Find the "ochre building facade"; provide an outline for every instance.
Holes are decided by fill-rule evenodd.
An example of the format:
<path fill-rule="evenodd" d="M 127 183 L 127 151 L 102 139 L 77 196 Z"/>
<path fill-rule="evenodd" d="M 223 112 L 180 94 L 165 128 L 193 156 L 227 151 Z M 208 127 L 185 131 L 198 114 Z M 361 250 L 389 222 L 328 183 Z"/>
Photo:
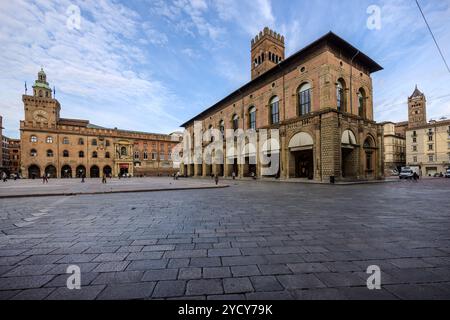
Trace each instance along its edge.
<path fill-rule="evenodd" d="M 408 110 L 409 118 L 406 129 L 406 143 L 407 165 L 412 166 L 418 166 L 422 176 L 432 176 L 436 174 L 445 173 L 447 169 L 450 169 L 450 120 L 432 121 L 427 121 L 426 102 L 426 96 L 416 87 L 413 93 L 408 99 Z"/>
<path fill-rule="evenodd" d="M 252 80 L 211 107 L 182 125 L 193 141 L 194 122 L 201 121 L 204 131 L 213 128 L 223 131 L 230 129 L 256 130 L 267 129 L 278 129 L 280 137 L 279 171 L 274 177 L 285 179 L 300 178 L 326 182 L 334 180 L 365 180 L 380 179 L 384 176 L 383 159 L 383 127 L 374 121 L 373 110 L 373 94 L 371 73 L 383 70 L 377 63 L 345 41 L 331 32 L 289 57 L 285 59 L 284 37 L 266 27 L 251 43 L 251 70 Z M 236 164 L 236 160 L 226 157 L 224 164 L 199 164 L 185 160 L 181 166 L 181 173 L 187 176 L 208 176 L 212 174 L 228 177 L 234 176 L 238 177 L 255 176 L 262 179 L 261 163 L 258 158 L 256 165 L 250 165 L 246 157 L 245 163 Z M 183 150 L 184 154 L 195 151 L 193 145 L 191 150 Z"/>
<path fill-rule="evenodd" d="M 148 133 L 105 128 L 90 124 L 88 120 L 66 119 L 60 117 L 61 107 L 59 102 L 52 95 L 52 91 L 47 81 L 45 72 L 41 69 L 35 82 L 32 95 L 23 95 L 25 118 L 20 124 L 21 138 L 21 171 L 23 176 L 27 178 L 37 178 L 45 174 L 50 177 L 57 178 L 89 177 L 94 178 L 105 176 L 114 177 L 127 175 L 132 176 L 148 176 L 169 175 L 175 172 L 171 158 L 173 148 L 179 143 L 179 136 Z"/>

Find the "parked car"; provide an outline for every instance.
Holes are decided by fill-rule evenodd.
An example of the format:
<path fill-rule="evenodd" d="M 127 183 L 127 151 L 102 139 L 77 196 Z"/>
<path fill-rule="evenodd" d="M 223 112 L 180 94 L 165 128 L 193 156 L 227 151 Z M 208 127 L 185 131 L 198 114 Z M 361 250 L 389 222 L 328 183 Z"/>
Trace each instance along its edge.
<path fill-rule="evenodd" d="M 406 167 L 402 167 L 400 172 L 399 177 L 401 179 L 410 179 L 414 178 L 414 174 L 417 174 L 417 176 L 420 180 L 421 174 L 421 172 L 420 167 L 416 166 L 404 166 Z"/>
<path fill-rule="evenodd" d="M 446 177 L 444 178 L 450 178 L 450 169 L 447 169 L 447 170 L 444 176 Z"/>
<path fill-rule="evenodd" d="M 414 174 L 413 170 L 409 169 L 403 168 L 399 175 L 399 179 L 412 179 L 414 175 Z"/>

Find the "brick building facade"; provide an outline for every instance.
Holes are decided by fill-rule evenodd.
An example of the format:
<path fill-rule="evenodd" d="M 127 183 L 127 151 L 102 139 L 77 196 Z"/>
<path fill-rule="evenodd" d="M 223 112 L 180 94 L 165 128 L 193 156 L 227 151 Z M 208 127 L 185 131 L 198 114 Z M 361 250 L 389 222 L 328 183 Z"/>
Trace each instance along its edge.
<path fill-rule="evenodd" d="M 318 181 L 330 181 L 330 177 L 340 180 L 381 179 L 383 175 L 383 128 L 373 120 L 373 95 L 371 73 L 383 70 L 376 62 L 331 32 L 289 57 L 285 59 L 284 37 L 266 28 L 251 43 L 252 80 L 211 107 L 182 125 L 186 130 L 186 136 L 193 140 L 195 122 L 200 121 L 204 132 L 212 128 L 253 130 L 270 129 L 278 129 L 280 137 L 280 170 L 275 176 L 283 179 L 298 178 L 312 179 Z M 254 175 L 263 178 L 262 165 L 259 156 L 256 165 L 250 165 L 247 157 L 244 163 L 237 164 L 235 159 L 226 156 L 223 164 L 199 164 L 185 157 L 180 169 L 182 173 L 188 176 L 206 176 L 213 174 L 229 177 L 234 173 L 239 177 Z M 185 146 L 184 155 L 195 152 L 193 145 L 188 151 Z"/>
<path fill-rule="evenodd" d="M 84 176 L 88 177 L 115 176 L 128 174 L 134 176 L 152 176 L 173 174 L 175 170 L 171 158 L 172 149 L 179 143 L 179 138 L 175 135 L 157 134 L 99 127 L 86 120 L 60 118 L 61 105 L 52 95 L 52 91 L 47 81 L 45 72 L 41 70 L 33 87 L 33 95 L 23 95 L 25 118 L 20 124 L 21 138 L 21 167 L 22 175 L 29 178 L 41 177 L 44 173 L 51 177 L 64 178 Z"/>

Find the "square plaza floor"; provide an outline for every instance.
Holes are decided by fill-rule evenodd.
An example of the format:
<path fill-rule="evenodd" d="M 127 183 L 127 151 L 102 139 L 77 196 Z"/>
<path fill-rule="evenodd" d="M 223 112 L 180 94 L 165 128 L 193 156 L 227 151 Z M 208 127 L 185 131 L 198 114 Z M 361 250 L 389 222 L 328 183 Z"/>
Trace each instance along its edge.
<path fill-rule="evenodd" d="M 427 179 L 416 183 L 410 182 L 341 186 L 263 182 L 227 182 L 231 187 L 218 189 L 55 197 L 0 199 L 0 299 L 277 299 L 450 299 L 450 179 Z M 81 290 L 70 290 L 66 288 L 67 268 L 72 264 L 81 268 Z M 374 264 L 381 268 L 381 290 L 367 290 L 367 267 Z"/>

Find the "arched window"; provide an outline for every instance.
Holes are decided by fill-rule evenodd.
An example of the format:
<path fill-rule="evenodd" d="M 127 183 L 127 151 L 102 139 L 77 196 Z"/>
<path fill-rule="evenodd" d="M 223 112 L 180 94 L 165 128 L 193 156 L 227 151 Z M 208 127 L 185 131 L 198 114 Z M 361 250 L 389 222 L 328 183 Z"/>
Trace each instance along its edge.
<path fill-rule="evenodd" d="M 43 97 L 43 95 L 42 90 L 39 90 L 39 97 Z"/>
<path fill-rule="evenodd" d="M 93 159 L 94 158 L 98 158 L 98 154 L 95 150 L 92 154 Z"/>
<path fill-rule="evenodd" d="M 214 141 L 213 130 L 213 126 L 211 125 L 209 125 L 208 130 L 210 137 L 210 142 L 213 142 Z"/>
<path fill-rule="evenodd" d="M 253 105 L 249 110 L 249 128 L 255 130 L 256 130 L 256 109 Z"/>
<path fill-rule="evenodd" d="M 64 137 L 63 140 L 63 144 L 64 144 L 68 145 L 69 143 L 69 139 L 66 137 Z"/>
<path fill-rule="evenodd" d="M 134 154 L 134 158 L 135 160 L 139 160 L 140 156 L 140 155 L 139 151 L 135 151 Z"/>
<path fill-rule="evenodd" d="M 308 83 L 304 83 L 299 89 L 298 95 L 299 103 L 299 116 L 303 116 L 311 112 L 311 85 Z"/>
<path fill-rule="evenodd" d="M 110 157 L 110 153 L 108 152 L 105 153 L 105 158 L 109 159 Z"/>
<path fill-rule="evenodd" d="M 233 129 L 233 130 L 237 130 L 239 127 L 239 119 L 238 115 L 235 114 L 232 119 Z"/>
<path fill-rule="evenodd" d="M 97 146 L 97 139 L 93 139 L 92 142 L 92 146 Z"/>
<path fill-rule="evenodd" d="M 84 152 L 83 151 L 79 151 L 79 158 L 84 158 Z"/>
<path fill-rule="evenodd" d="M 279 98 L 276 96 L 270 100 L 270 106 L 271 124 L 278 124 L 279 122 Z"/>
<path fill-rule="evenodd" d="M 68 150 L 64 150 L 63 153 L 63 157 L 69 157 L 69 151 Z"/>
<path fill-rule="evenodd" d="M 30 142 L 35 143 L 38 141 L 37 136 L 32 135 L 30 138 Z"/>
<path fill-rule="evenodd" d="M 365 102 L 366 98 L 365 97 L 365 93 L 363 89 L 361 88 L 358 92 L 358 115 L 361 117 L 365 118 L 366 115 L 364 114 L 366 113 Z"/>
<path fill-rule="evenodd" d="M 121 155 L 123 156 L 127 156 L 127 148 L 124 146 L 122 146 L 120 150 L 121 150 Z"/>
<path fill-rule="evenodd" d="M 33 148 L 30 152 L 30 156 L 32 157 L 36 157 L 37 155 L 37 151 L 34 149 Z"/>
<path fill-rule="evenodd" d="M 366 171 L 371 172 L 374 170 L 374 160 L 373 156 L 374 150 L 372 149 L 376 146 L 375 145 L 372 138 L 370 137 L 368 137 L 364 142 L 363 147 L 365 151 L 366 157 Z"/>
<path fill-rule="evenodd" d="M 53 157 L 53 151 L 49 149 L 48 151 L 47 149 L 47 157 Z"/>
<path fill-rule="evenodd" d="M 80 145 L 84 145 L 84 139 L 83 138 L 79 138 L 78 144 Z"/>
<path fill-rule="evenodd" d="M 225 124 L 224 120 L 221 120 L 219 124 L 219 128 L 221 133 L 222 133 L 222 137 L 224 135 L 225 131 Z"/>
<path fill-rule="evenodd" d="M 343 112 L 346 111 L 345 104 L 345 85 L 342 79 L 339 79 L 337 83 L 336 98 L 337 96 L 337 109 L 339 112 Z"/>
<path fill-rule="evenodd" d="M 50 136 L 49 135 L 46 139 L 46 143 L 50 144 L 53 143 L 53 138 Z"/>
<path fill-rule="evenodd" d="M 146 151 L 144 151 L 144 157 L 143 155 L 144 159 L 144 160 L 148 160 L 148 152 Z"/>

